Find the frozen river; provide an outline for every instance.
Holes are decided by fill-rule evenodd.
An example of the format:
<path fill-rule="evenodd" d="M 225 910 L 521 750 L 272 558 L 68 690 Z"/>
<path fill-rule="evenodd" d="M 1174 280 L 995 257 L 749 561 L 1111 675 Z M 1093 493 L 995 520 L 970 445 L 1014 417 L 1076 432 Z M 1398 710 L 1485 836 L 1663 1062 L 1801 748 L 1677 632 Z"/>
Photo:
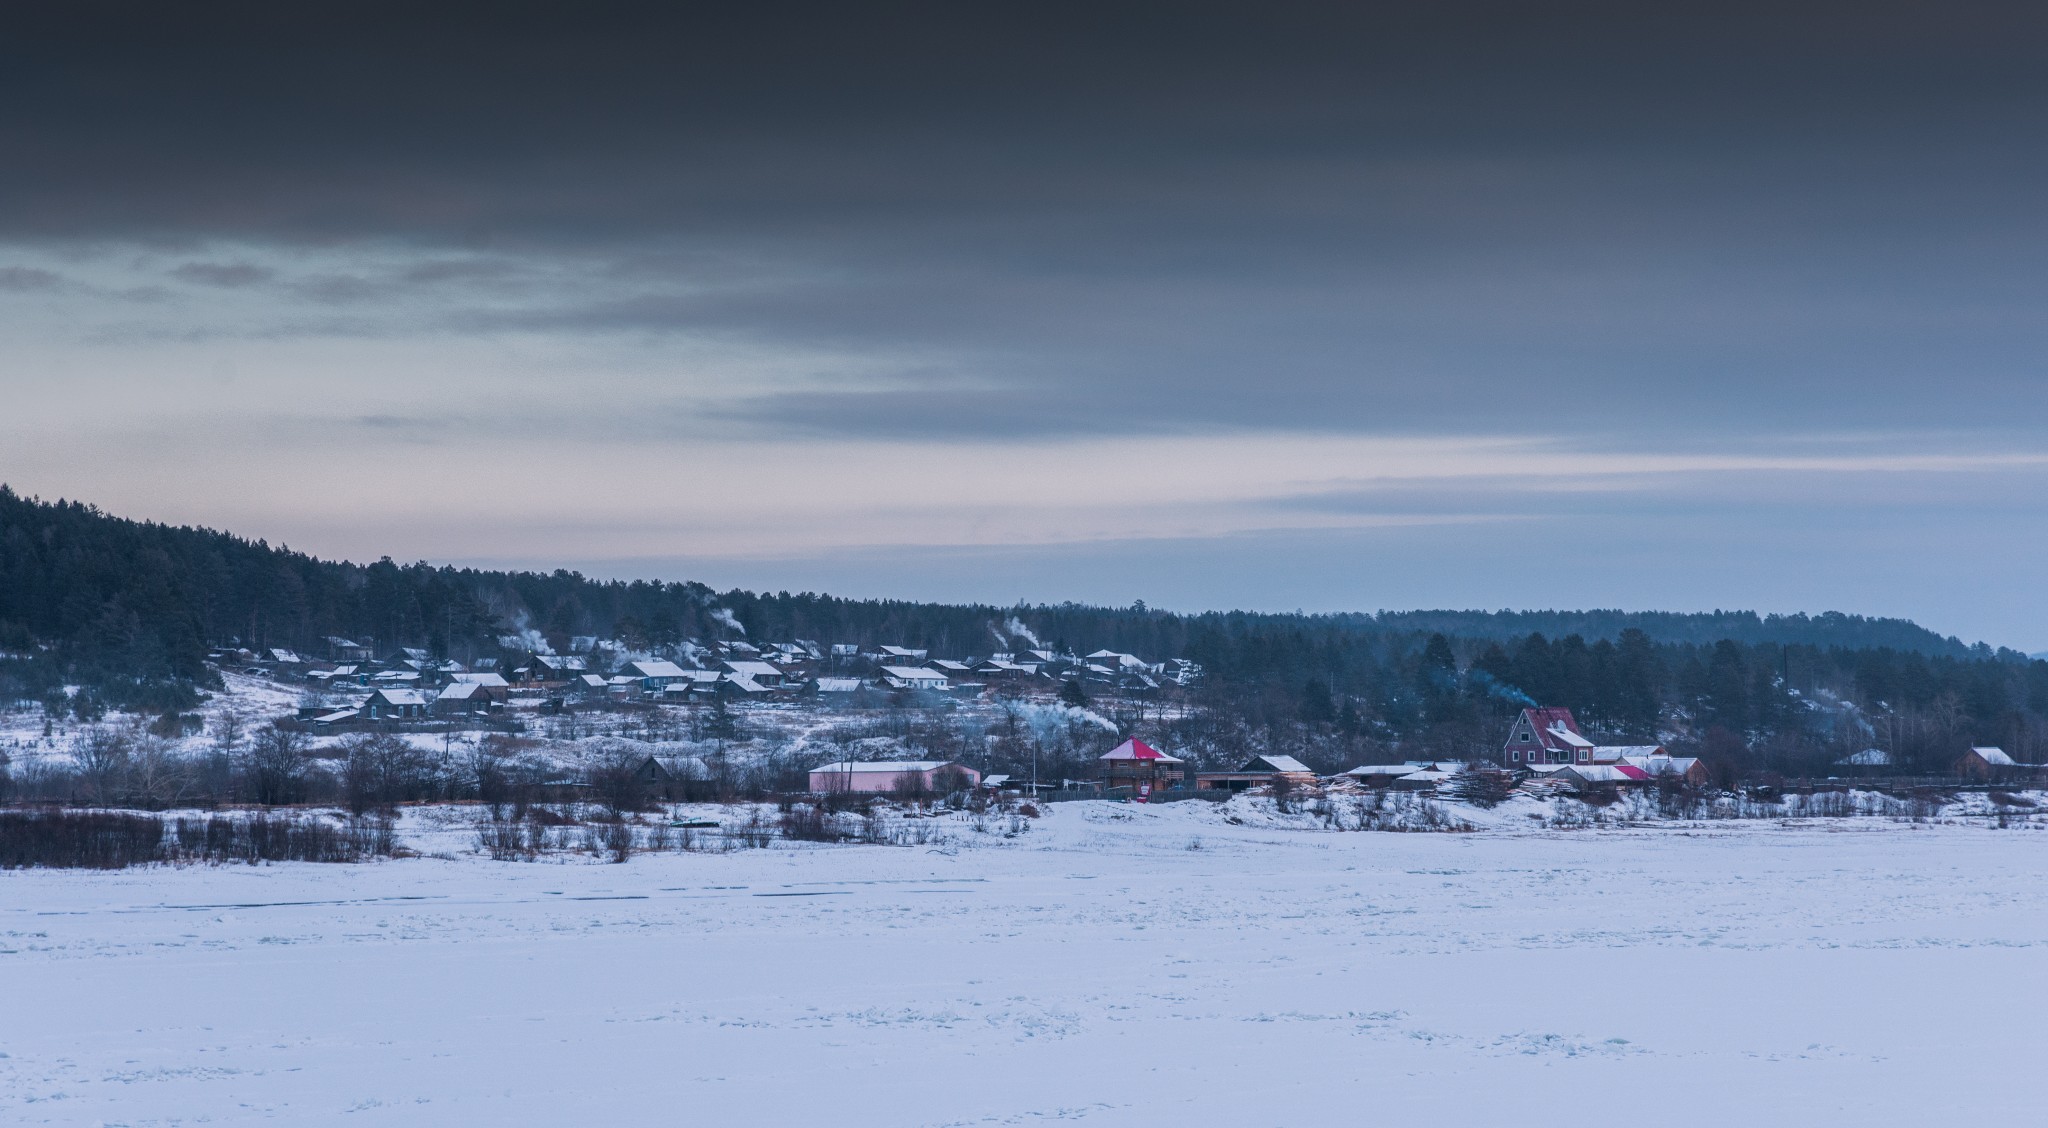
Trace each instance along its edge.
<path fill-rule="evenodd" d="M 821 847 L 638 857 L 627 863 L 496 863 L 464 853 L 456 832 L 417 840 L 454 856 L 359 865 L 0 873 L 0 1116 L 4 1124 L 687 1124 L 984 1125 L 1066 1120 L 1105 1125 L 1516 1124 L 1916 1124 L 2030 1120 L 2039 1015 L 2048 1009 L 2048 834 L 1865 822 L 1563 833 L 1365 834 L 1229 826 L 1201 804 L 1150 810 L 1070 803 L 1011 842 L 969 835 L 953 848 Z"/>

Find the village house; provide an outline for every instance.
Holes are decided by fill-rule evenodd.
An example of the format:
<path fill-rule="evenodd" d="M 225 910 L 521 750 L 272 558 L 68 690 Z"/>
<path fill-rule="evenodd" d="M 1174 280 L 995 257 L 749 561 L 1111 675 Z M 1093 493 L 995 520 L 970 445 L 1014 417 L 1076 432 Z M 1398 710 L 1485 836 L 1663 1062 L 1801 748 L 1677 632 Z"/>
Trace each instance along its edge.
<path fill-rule="evenodd" d="M 377 689 L 361 707 L 361 712 L 371 720 L 390 720 L 407 721 L 424 719 L 427 715 L 428 701 L 419 691 L 410 689 Z"/>
<path fill-rule="evenodd" d="M 1197 790 L 1217 790 L 1240 791 L 1256 786 L 1268 786 L 1279 780 L 1298 786 L 1310 786 L 1318 782 L 1314 772 L 1295 758 L 1282 755 L 1263 755 L 1254 757 L 1234 771 L 1196 773 L 1196 786 Z"/>
<path fill-rule="evenodd" d="M 494 672 L 482 671 L 464 673 L 455 675 L 450 684 L 464 683 L 480 687 L 493 704 L 504 705 L 509 701 L 511 687 L 502 675 Z"/>
<path fill-rule="evenodd" d="M 460 681 L 452 683 L 441 691 L 432 701 L 431 710 L 435 715 L 454 717 L 488 713 L 494 702 L 487 687 L 477 682 Z"/>
<path fill-rule="evenodd" d="M 1510 768 L 1545 764 L 1590 763 L 1595 743 L 1584 736 L 1570 710 L 1562 707 L 1532 707 L 1523 709 L 1511 727 L 1509 737 L 1503 749 L 1503 758 Z"/>
<path fill-rule="evenodd" d="M 588 671 L 588 660 L 581 656 L 569 655 L 533 654 L 526 665 L 527 680 L 537 682 L 566 683 Z"/>
<path fill-rule="evenodd" d="M 987 681 L 1005 683 L 1024 681 L 1037 675 L 1039 668 L 1038 663 L 1019 663 L 1006 658 L 991 658 L 976 666 L 972 672 L 975 676 Z"/>
<path fill-rule="evenodd" d="M 659 795 L 666 801 L 692 801 L 707 798 L 711 773 L 703 760 L 697 757 L 649 755 L 633 773 L 642 786 Z"/>
<path fill-rule="evenodd" d="M 2041 766 L 2019 763 L 1997 746 L 1973 746 L 1954 762 L 1952 770 L 1957 775 L 1980 781 L 2003 781 L 2034 774 L 2041 770 Z"/>
<path fill-rule="evenodd" d="M 1144 802 L 1154 791 L 1180 788 L 1185 781 L 1185 761 L 1159 751 L 1136 739 L 1129 739 L 1098 758 L 1098 780 L 1104 788 L 1131 787 L 1133 800 Z"/>
<path fill-rule="evenodd" d="M 674 662 L 663 660 L 636 660 L 626 664 L 621 674 L 637 682 L 643 692 L 650 694 L 660 693 L 671 682 L 689 679 L 692 675 Z"/>
<path fill-rule="evenodd" d="M 323 641 L 328 645 L 330 659 L 337 661 L 369 662 L 373 660 L 372 647 L 366 644 L 360 644 L 352 640 L 337 636 L 326 636 Z"/>
<path fill-rule="evenodd" d="M 1422 761 L 1418 760 L 1394 764 L 1372 765 L 1360 765 L 1340 774 L 1338 778 L 1350 780 L 1362 786 L 1377 790 L 1431 790 L 1443 781 L 1463 770 L 1466 765 L 1452 761 Z"/>
<path fill-rule="evenodd" d="M 786 672 L 768 661 L 740 659 L 723 661 L 721 665 L 726 673 L 735 678 L 744 678 L 764 688 L 781 688 L 787 680 Z"/>
<path fill-rule="evenodd" d="M 308 681 L 329 686 L 345 684 L 367 684 L 369 679 L 359 666 L 351 664 L 337 666 L 330 670 L 312 671 L 306 675 Z"/>
<path fill-rule="evenodd" d="M 956 789 L 977 787 L 981 778 L 979 771 L 952 761 L 855 762 L 841 761 L 823 765 L 808 772 L 811 793 L 890 793 L 943 794 Z"/>
<path fill-rule="evenodd" d="M 880 679 L 892 688 L 916 690 L 941 691 L 947 690 L 951 685 L 947 676 L 934 670 L 900 666 L 882 666 L 879 671 Z"/>
<path fill-rule="evenodd" d="M 1594 772 L 1585 778 L 1599 777 L 1599 782 L 1624 783 L 1652 778 L 1678 778 L 1694 784 L 1706 783 L 1706 767 L 1695 757 L 1674 757 L 1662 745 L 1599 745 L 1584 735 L 1568 707 L 1532 707 L 1523 709 L 1512 723 L 1502 758 L 1510 769 L 1523 769 L 1542 775 L 1555 775 L 1565 766 L 1617 769 L 1613 772 Z"/>
<path fill-rule="evenodd" d="M 1628 764 L 1586 764 L 1561 765 L 1545 775 L 1563 782 L 1568 790 L 1580 791 L 1593 786 L 1630 787 L 1639 786 L 1650 782 L 1651 778 L 1647 772 Z"/>
<path fill-rule="evenodd" d="M 892 661 L 899 665 L 910 665 L 926 662 L 930 652 L 925 649 L 913 649 L 890 645 L 884 645 L 879 649 L 885 660 Z"/>

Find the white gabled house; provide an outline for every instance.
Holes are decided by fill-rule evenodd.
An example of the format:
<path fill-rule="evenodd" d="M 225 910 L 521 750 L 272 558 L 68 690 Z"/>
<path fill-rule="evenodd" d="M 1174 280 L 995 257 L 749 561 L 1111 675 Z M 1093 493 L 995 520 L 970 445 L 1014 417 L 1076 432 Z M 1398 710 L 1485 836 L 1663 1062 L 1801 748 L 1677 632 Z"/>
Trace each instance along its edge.
<path fill-rule="evenodd" d="M 935 670 L 901 666 L 882 666 L 879 672 L 882 681 L 893 688 L 903 689 L 943 691 L 951 686 L 947 676 Z"/>

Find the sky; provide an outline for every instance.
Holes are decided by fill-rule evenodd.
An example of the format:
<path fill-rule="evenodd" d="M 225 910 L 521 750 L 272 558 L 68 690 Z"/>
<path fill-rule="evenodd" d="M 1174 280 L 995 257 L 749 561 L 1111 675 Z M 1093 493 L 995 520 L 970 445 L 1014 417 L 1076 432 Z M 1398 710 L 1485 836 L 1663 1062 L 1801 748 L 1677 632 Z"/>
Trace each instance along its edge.
<path fill-rule="evenodd" d="M 1969 640 L 2048 650 L 2048 370 L 2048 9 L 1982 4 L 1123 4 L 1085 4 L 407 5 L 16 4 L 0 19 L 0 482 L 138 518 L 205 524 L 332 557 L 471 563 L 865 596 L 1320 611 L 1418 607 L 1829 610 L 1904 616 Z"/>

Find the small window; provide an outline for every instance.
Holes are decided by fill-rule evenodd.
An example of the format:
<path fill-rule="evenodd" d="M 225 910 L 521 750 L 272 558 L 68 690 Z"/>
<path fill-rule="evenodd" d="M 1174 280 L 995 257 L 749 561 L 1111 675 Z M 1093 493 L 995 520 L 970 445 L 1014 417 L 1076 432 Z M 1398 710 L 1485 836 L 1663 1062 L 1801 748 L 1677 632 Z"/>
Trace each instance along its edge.
<path fill-rule="evenodd" d="M 1589 758 L 1589 751 L 1582 749 L 1578 753 L 1578 758 L 1580 762 L 1586 762 Z"/>
<path fill-rule="evenodd" d="M 1521 753 L 1518 750 L 1510 752 L 1510 758 L 1511 762 L 1520 762 Z"/>

